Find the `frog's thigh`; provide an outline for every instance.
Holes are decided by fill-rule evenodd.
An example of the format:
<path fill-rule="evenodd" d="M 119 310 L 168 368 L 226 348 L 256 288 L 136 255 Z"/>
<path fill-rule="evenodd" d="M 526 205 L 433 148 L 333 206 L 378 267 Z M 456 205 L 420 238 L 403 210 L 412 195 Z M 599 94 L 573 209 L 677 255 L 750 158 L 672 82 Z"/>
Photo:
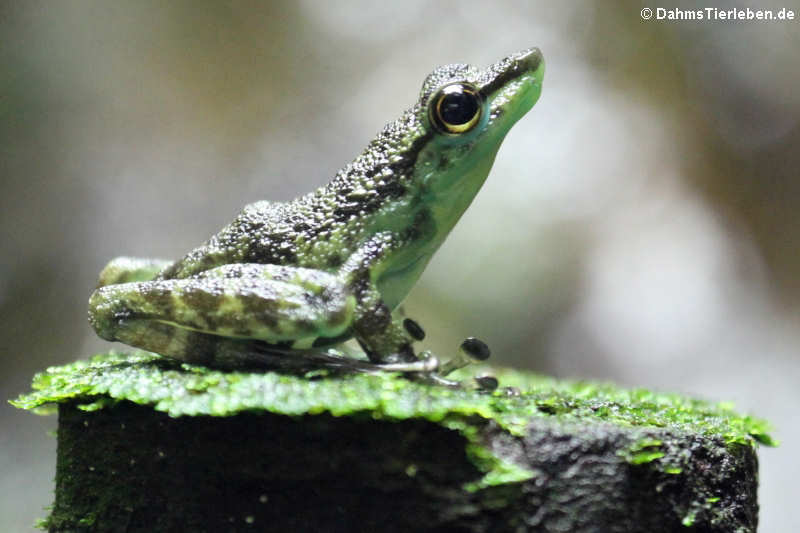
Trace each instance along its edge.
<path fill-rule="evenodd" d="M 298 345 L 310 344 L 319 337 L 336 337 L 344 333 L 352 323 L 356 300 L 333 275 L 315 270 L 267 265 L 229 265 L 205 272 L 200 276 L 186 279 L 158 280 L 106 286 L 95 291 L 90 300 L 90 321 L 99 335 L 109 340 L 117 340 L 147 349 L 158 350 L 142 345 L 148 325 L 155 331 L 166 325 L 219 336 L 262 340 L 268 342 L 294 341 Z"/>

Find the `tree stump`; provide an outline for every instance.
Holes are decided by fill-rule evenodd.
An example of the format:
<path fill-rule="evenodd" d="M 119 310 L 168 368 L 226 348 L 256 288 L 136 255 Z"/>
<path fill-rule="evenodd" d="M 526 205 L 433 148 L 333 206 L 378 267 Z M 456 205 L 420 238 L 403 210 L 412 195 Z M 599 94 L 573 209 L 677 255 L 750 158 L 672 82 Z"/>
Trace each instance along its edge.
<path fill-rule="evenodd" d="M 427 531 L 644 532 L 755 532 L 758 512 L 756 442 L 771 444 L 765 421 L 735 414 L 731 408 L 676 396 L 588 383 L 563 382 L 527 373 L 494 369 L 502 387 L 492 393 L 450 389 L 411 382 L 398 375 L 301 376 L 222 372 L 165 360 L 150 354 L 109 354 L 50 370 L 34 378 L 35 391 L 18 399 L 14 405 L 35 410 L 58 403 L 59 422 L 55 504 L 44 525 L 51 532 Z"/>

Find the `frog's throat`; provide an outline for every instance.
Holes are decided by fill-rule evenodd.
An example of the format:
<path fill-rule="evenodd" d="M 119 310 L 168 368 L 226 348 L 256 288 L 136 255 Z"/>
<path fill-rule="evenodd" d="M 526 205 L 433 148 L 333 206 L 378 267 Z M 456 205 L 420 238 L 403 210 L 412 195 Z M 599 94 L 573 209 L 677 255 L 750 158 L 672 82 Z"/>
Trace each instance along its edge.
<path fill-rule="evenodd" d="M 416 176 L 412 183 L 423 184 L 422 188 L 414 187 L 416 194 L 407 199 L 407 207 L 412 213 L 406 215 L 407 220 L 417 220 L 420 212 L 428 213 L 421 219 L 429 220 L 415 240 L 391 254 L 390 267 L 380 276 L 379 287 L 390 307 L 399 304 L 420 276 L 431 258 L 472 202 L 488 176 L 500 145 L 513 124 L 533 106 L 540 92 L 543 61 L 539 49 L 530 49 L 513 55 L 489 68 L 498 74 L 481 87 L 493 112 L 502 106 L 504 113 L 498 113 L 497 121 L 489 125 L 488 135 L 462 163 L 447 170 L 426 171 L 426 157 L 421 154 L 435 138 L 432 128 L 414 140 L 406 155 L 406 163 L 413 168 L 412 175 Z M 439 183 L 430 183 L 424 176 L 429 173 Z M 519 85 L 521 78 L 526 78 L 523 86 Z"/>

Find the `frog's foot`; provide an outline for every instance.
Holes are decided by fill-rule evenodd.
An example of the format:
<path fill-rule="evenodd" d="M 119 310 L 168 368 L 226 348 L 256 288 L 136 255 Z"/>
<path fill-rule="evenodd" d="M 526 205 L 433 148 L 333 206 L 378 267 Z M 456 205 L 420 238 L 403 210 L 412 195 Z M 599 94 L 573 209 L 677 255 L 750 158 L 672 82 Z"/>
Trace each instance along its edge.
<path fill-rule="evenodd" d="M 456 356 L 443 364 L 439 363 L 437 358 L 428 351 L 422 352 L 418 356 L 423 360 L 436 360 L 436 369 L 431 372 L 414 376 L 418 380 L 454 388 L 469 389 L 475 389 L 490 392 L 496 389 L 498 385 L 497 379 L 489 375 L 483 375 L 475 377 L 473 382 L 461 382 L 445 378 L 456 370 L 472 364 L 484 361 L 489 357 L 491 352 L 485 343 L 474 337 L 469 337 L 462 342 Z"/>
<path fill-rule="evenodd" d="M 230 354 L 231 362 L 235 364 L 243 363 L 266 368 L 307 371 L 318 369 L 325 369 L 347 373 L 362 373 L 395 372 L 418 374 L 427 374 L 436 372 L 440 362 L 434 357 L 407 362 L 377 363 L 341 355 L 331 350 L 326 351 L 310 349 L 300 350 L 257 342 L 251 342 L 248 350 L 244 353 L 237 347 L 232 347 L 235 352 Z M 226 358 L 224 352 L 217 355 L 218 362 L 223 363 Z"/>
<path fill-rule="evenodd" d="M 170 261 L 155 259 L 149 259 L 126 257 L 118 257 L 109 262 L 100 273 L 97 288 L 117 284 L 153 280 L 160 271 L 171 263 Z"/>
<path fill-rule="evenodd" d="M 302 374 L 318 370 L 326 370 L 335 373 L 371 373 L 389 372 L 402 373 L 408 378 L 414 381 L 459 389 L 468 389 L 491 392 L 498 388 L 498 380 L 490 375 L 482 375 L 475 377 L 473 381 L 462 382 L 445 378 L 440 372 L 441 365 L 437 357 L 428 351 L 421 352 L 418 360 L 410 362 L 386 363 L 375 363 L 339 354 L 335 351 L 299 350 L 257 342 L 251 342 L 245 351 L 241 345 L 230 344 L 229 348 L 234 351 L 227 357 L 222 345 L 218 346 L 215 366 L 242 368 L 242 367 L 274 370 Z M 465 354 L 457 356 L 459 363 L 450 362 L 451 367 L 455 365 L 462 367 L 470 363 L 485 360 L 489 349 L 480 341 L 471 338 L 462 343 L 461 351 Z"/>

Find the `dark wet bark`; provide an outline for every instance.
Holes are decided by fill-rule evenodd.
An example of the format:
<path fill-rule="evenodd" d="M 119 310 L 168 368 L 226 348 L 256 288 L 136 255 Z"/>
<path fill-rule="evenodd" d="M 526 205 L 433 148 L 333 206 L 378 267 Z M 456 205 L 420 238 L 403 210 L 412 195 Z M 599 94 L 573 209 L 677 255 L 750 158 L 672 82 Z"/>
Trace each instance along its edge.
<path fill-rule="evenodd" d="M 465 439 L 457 432 L 424 420 L 386 421 L 364 416 L 335 417 L 324 415 L 293 417 L 263 413 L 249 413 L 225 418 L 204 416 L 172 418 L 149 407 L 122 402 L 115 406 L 88 413 L 69 403 L 59 405 L 58 453 L 55 506 L 48 522 L 50 531 L 155 532 L 323 531 L 600 532 L 755 532 L 757 520 L 757 461 L 754 448 L 691 435 L 672 435 L 659 428 L 657 436 L 667 446 L 684 451 L 686 460 L 679 473 L 667 473 L 654 462 L 630 464 L 624 453 L 641 434 L 611 424 L 567 425 L 541 418 L 533 419 L 525 437 L 513 437 L 490 422 L 481 425 L 482 439 L 489 449 L 535 472 L 533 479 L 469 492 L 462 488 L 482 475 L 467 456 Z"/>

